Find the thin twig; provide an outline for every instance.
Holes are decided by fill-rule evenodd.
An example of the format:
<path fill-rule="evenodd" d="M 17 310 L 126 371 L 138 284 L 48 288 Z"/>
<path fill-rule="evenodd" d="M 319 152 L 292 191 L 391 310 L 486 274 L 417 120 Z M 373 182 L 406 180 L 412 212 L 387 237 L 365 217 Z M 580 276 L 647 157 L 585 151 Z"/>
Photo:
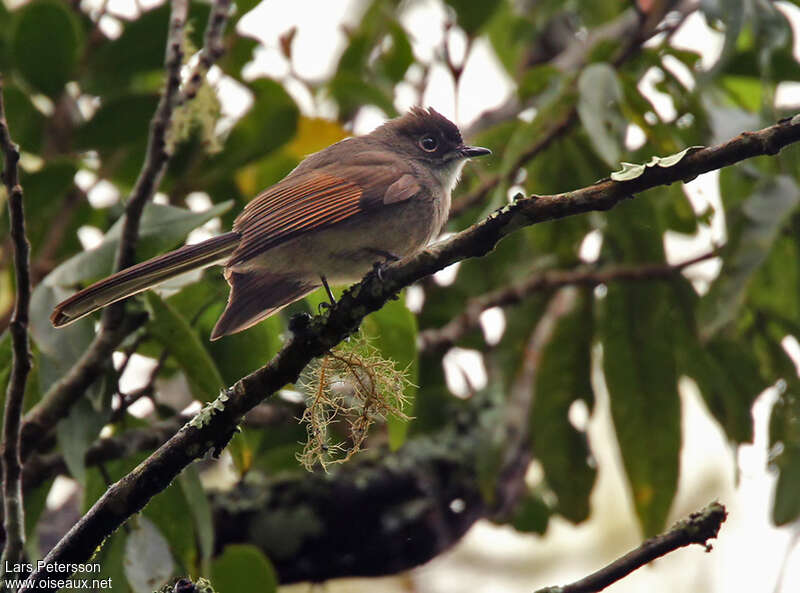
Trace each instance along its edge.
<path fill-rule="evenodd" d="M 686 519 L 679 521 L 667 532 L 647 540 L 637 548 L 598 571 L 584 578 L 570 584 L 562 586 L 547 587 L 537 590 L 536 593 L 594 593 L 605 588 L 652 561 L 676 550 L 694 544 L 704 546 L 707 552 L 711 550 L 711 545 L 706 541 L 716 538 L 722 523 L 727 519 L 726 507 L 717 502 L 713 502 L 700 511 L 693 513 Z"/>
<path fill-rule="evenodd" d="M 54 563 L 87 561 L 106 537 L 166 487 L 188 465 L 210 451 L 218 453 L 227 445 L 243 415 L 288 383 L 295 382 L 310 361 L 328 351 L 355 331 L 366 315 L 379 309 L 403 288 L 458 261 L 488 254 L 501 239 L 522 228 L 542 222 L 599 210 L 608 210 L 637 193 L 654 187 L 695 178 L 699 175 L 757 156 L 777 154 L 783 147 L 800 141 L 800 115 L 755 132 L 745 132 L 725 143 L 688 153 L 672 167 L 649 167 L 637 178 L 625 181 L 603 180 L 580 190 L 555 195 L 520 198 L 469 228 L 409 258 L 388 265 L 381 270 L 381 278 L 372 272 L 344 293 L 335 305 L 305 323 L 297 320 L 293 325 L 295 332 L 268 364 L 241 379 L 198 413 L 194 419 L 129 474 L 113 485 L 47 555 L 41 568 L 31 575 L 29 589 L 53 590 L 45 586 L 55 574 Z"/>
<path fill-rule="evenodd" d="M 181 90 L 179 101 L 179 105 L 186 103 L 195 97 L 212 65 L 223 55 L 225 48 L 223 41 L 223 36 L 231 5 L 231 0 L 216 0 L 212 3 L 204 38 L 204 44 L 199 54 L 198 62 Z"/>
<path fill-rule="evenodd" d="M 427 352 L 440 352 L 452 346 L 468 332 L 478 326 L 481 314 L 488 309 L 513 305 L 521 302 L 532 295 L 570 285 L 578 285 L 591 287 L 616 281 L 647 281 L 655 279 L 668 279 L 688 267 L 717 256 L 719 252 L 715 250 L 677 264 L 649 264 L 618 266 L 597 269 L 592 267 L 564 270 L 547 270 L 532 276 L 524 282 L 497 290 L 468 300 L 462 312 L 441 328 L 423 330 L 419 335 L 420 350 Z"/>
<path fill-rule="evenodd" d="M 29 251 L 30 247 L 26 234 L 22 187 L 19 182 L 18 162 L 20 157 L 19 149 L 10 136 L 3 98 L 3 80 L 0 74 L 0 145 L 4 158 L 2 178 L 7 194 L 10 224 L 10 234 L 14 251 L 14 267 L 16 278 L 16 296 L 13 314 L 9 326 L 12 343 L 12 367 L 6 394 L 2 439 L 2 459 L 5 544 L 0 562 L 0 576 L 5 575 L 5 567 L 20 562 L 23 555 L 25 539 L 22 485 L 22 469 L 19 446 L 23 400 L 28 376 L 32 366 L 28 328 L 31 291 Z"/>

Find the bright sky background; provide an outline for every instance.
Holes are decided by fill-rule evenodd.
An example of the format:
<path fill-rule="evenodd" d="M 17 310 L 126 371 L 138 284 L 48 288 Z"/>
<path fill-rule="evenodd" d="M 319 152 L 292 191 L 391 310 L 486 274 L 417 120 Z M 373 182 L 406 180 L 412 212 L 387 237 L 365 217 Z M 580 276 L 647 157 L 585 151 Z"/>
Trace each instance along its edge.
<path fill-rule="evenodd" d="M 681 480 L 671 519 L 678 519 L 718 497 L 731 513 L 710 556 L 697 547 L 674 553 L 612 586 L 615 593 L 648 591 L 703 590 L 729 593 L 759 591 L 800 592 L 800 527 L 775 529 L 769 519 L 774 478 L 766 471 L 767 419 L 776 393 L 767 390 L 755 405 L 756 443 L 732 451 L 695 389 L 688 379 L 682 387 L 684 439 Z M 614 443 L 607 396 L 601 377 L 596 372 L 597 406 L 587 428 L 599 466 L 598 482 L 592 496 L 592 519 L 578 527 L 554 520 L 545 538 L 517 534 L 512 529 L 479 522 L 455 549 L 410 574 L 416 592 L 435 593 L 468 590 L 474 593 L 527 593 L 539 587 L 569 582 L 586 575 L 641 542 Z M 358 23 L 362 3 L 355 0 L 266 0 L 241 20 L 240 28 L 263 42 L 245 73 L 252 77 L 267 75 L 286 81 L 291 69 L 279 49 L 278 37 L 296 25 L 298 30 L 294 43 L 294 72 L 311 81 L 329 76 L 347 42 L 341 25 Z M 457 94 L 446 68 L 434 67 L 423 101 L 464 126 L 472 122 L 480 113 L 502 103 L 515 86 L 496 61 L 489 44 L 481 39 L 471 50 Z M 437 0 L 418 0 L 404 4 L 402 24 L 411 33 L 415 56 L 428 61 L 443 38 L 445 10 Z M 676 44 L 703 52 L 703 64 L 712 65 L 721 48 L 721 35 L 707 27 L 701 16 L 693 15 L 675 37 Z M 719 217 L 694 238 L 672 235 L 666 241 L 671 260 L 677 261 L 705 251 L 711 242 L 724 239 L 724 221 Z M 708 203 L 718 203 L 717 177 L 713 172 L 687 184 L 687 191 L 698 211 Z M 225 112 L 234 117 L 248 108 L 251 100 L 233 80 L 218 81 Z M 307 115 L 333 116 L 334 106 L 324 101 L 316 103 L 302 84 L 289 80 L 287 88 Z M 475 385 L 486 381 L 479 355 L 464 351 L 448 357 L 448 366 L 460 365 Z M 350 580 L 342 586 L 344 591 L 408 591 L 403 579 L 382 579 L 379 585 L 371 580 Z M 670 121 L 672 104 L 652 88 L 658 72 L 652 71 L 641 84 L 653 96 L 660 116 Z M 384 121 L 383 113 L 370 107 L 357 118 L 354 132 L 366 133 Z M 153 363 L 139 357 L 126 374 L 126 389 L 136 388 Z M 398 87 L 394 103 L 401 111 L 416 103 L 413 85 L 405 82 Z M 503 328 L 503 313 L 494 310 L 486 315 L 484 328 L 496 341 Z M 108 11 L 123 17 L 137 14 L 134 0 L 108 0 Z M 692 269 L 700 285 L 719 268 L 717 262 L 708 262 Z M 464 35 L 455 30 L 448 41 L 453 56 L 464 55 Z M 778 95 L 781 103 L 800 102 L 797 87 L 785 86 Z M 111 33 L 119 30 L 119 22 L 109 15 L 102 24 Z M 577 423 L 587 423 L 586 410 L 574 409 L 572 416 Z M 786 3 L 780 3 L 797 24 L 799 9 Z M 774 586 L 785 561 L 783 585 L 779 591 Z M 599 243 L 588 241 L 585 253 L 599 250 Z M 88 230 L 85 239 L 87 246 L 99 238 Z M 101 188 L 95 199 L 108 198 L 109 188 Z M 456 391 L 460 373 L 450 373 Z M 637 131 L 632 128 L 628 141 L 637 142 Z M 420 73 L 411 71 L 407 79 L 414 81 Z M 152 0 L 141 0 L 140 6 L 152 6 Z M 447 272 L 438 277 L 447 282 Z M 536 478 L 536 466 L 529 477 Z"/>

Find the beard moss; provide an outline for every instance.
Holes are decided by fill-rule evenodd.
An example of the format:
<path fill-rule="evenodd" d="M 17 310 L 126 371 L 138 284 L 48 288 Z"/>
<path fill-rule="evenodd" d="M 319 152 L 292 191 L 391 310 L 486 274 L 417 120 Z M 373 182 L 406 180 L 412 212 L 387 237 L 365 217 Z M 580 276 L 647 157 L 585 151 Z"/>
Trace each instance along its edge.
<path fill-rule="evenodd" d="M 363 333 L 358 332 L 307 367 L 298 384 L 306 399 L 306 408 L 300 420 L 306 426 L 307 438 L 302 451 L 297 456 L 298 461 L 309 471 L 319 466 L 327 471 L 329 465 L 345 462 L 363 448 L 370 428 L 376 422 L 383 422 L 390 415 L 406 420 L 410 418 L 402 412 L 407 401 L 405 392 L 410 383 L 406 369 L 398 369 L 394 361 L 384 358 Z"/>

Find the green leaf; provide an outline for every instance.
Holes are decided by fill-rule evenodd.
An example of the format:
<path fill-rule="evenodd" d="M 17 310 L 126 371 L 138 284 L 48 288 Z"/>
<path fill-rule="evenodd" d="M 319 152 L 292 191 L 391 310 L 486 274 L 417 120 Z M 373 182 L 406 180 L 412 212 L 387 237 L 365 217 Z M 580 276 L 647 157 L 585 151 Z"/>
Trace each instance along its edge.
<path fill-rule="evenodd" d="M 330 93 L 339 105 L 340 114 L 339 119 L 346 121 L 363 105 L 375 105 L 390 117 L 396 117 L 398 113 L 393 102 L 393 97 L 391 93 L 364 79 L 362 75 L 349 71 L 340 71 L 330 82 L 328 88 Z"/>
<path fill-rule="evenodd" d="M 387 78 L 391 83 L 396 84 L 404 78 L 406 72 L 414 61 L 414 58 L 411 44 L 405 31 L 399 23 L 391 21 L 388 25 L 389 31 L 387 38 L 390 43 L 389 48 L 382 52 L 376 62 L 375 66 L 378 72 Z"/>
<path fill-rule="evenodd" d="M 192 512 L 187 512 L 188 501 L 184 491 L 179 482 L 173 482 L 162 492 L 152 499 L 143 511 L 143 516 L 150 521 L 167 542 L 171 555 L 181 567 L 188 569 L 195 566 L 197 557 L 197 542 L 195 538 L 195 519 Z"/>
<path fill-rule="evenodd" d="M 3 95 L 7 119 L 12 137 L 23 152 L 38 153 L 41 147 L 44 127 L 46 119 L 42 113 L 32 103 L 29 96 L 10 80 L 4 80 Z M 26 202 L 27 201 L 28 187 L 25 183 Z"/>
<path fill-rule="evenodd" d="M 736 241 L 727 247 L 722 269 L 708 292 L 701 301 L 698 314 L 701 336 L 705 339 L 710 338 L 722 327 L 734 319 L 745 298 L 747 288 L 753 276 L 767 258 L 786 219 L 796 209 L 800 196 L 800 191 L 792 178 L 782 175 L 761 182 L 754 192 L 742 205 L 743 227 Z"/>
<path fill-rule="evenodd" d="M 225 142 L 225 149 L 218 155 L 210 160 L 209 168 L 224 167 L 234 169 L 266 155 L 278 148 L 294 137 L 299 117 L 299 110 L 293 99 L 278 82 L 268 79 L 258 79 L 250 82 L 250 89 L 254 94 L 254 102 L 251 108 L 236 124 Z"/>
<path fill-rule="evenodd" d="M 22 7 L 17 16 L 11 42 L 12 63 L 29 84 L 49 96 L 56 97 L 73 76 L 83 41 L 83 34 L 77 19 L 68 6 L 53 0 L 37 0 Z"/>
<path fill-rule="evenodd" d="M 134 529 L 128 534 L 125 545 L 124 570 L 128 582 L 135 593 L 149 593 L 165 584 L 172 575 L 174 570 L 174 564 L 167 541 L 154 524 L 146 518 L 140 516 Z"/>
<path fill-rule="evenodd" d="M 475 35 L 482 26 L 487 22 L 502 3 L 500 0 L 483 0 L 479 1 L 471 0 L 446 0 L 447 4 L 451 6 L 455 11 L 458 23 L 468 35 Z"/>
<path fill-rule="evenodd" d="M 190 465 L 178 476 L 178 483 L 188 504 L 188 508 L 193 519 L 202 561 L 205 563 L 209 561 L 213 552 L 214 538 L 214 530 L 212 512 L 207 495 L 200 481 L 196 465 Z M 207 572 L 204 567 L 203 574 Z"/>
<path fill-rule="evenodd" d="M 680 442 L 680 402 L 677 391 L 677 378 L 670 327 L 670 301 L 662 287 L 642 284 L 630 285 L 612 284 L 608 289 L 602 322 L 604 353 L 604 370 L 611 399 L 612 416 L 628 479 L 633 492 L 634 506 L 646 536 L 652 536 L 662 529 L 677 486 Z"/>
<path fill-rule="evenodd" d="M 542 352 L 536 376 L 534 404 L 531 411 L 529 432 L 533 455 L 542 463 L 547 483 L 558 499 L 555 510 L 569 520 L 576 523 L 585 520 L 589 515 L 589 497 L 596 478 L 596 468 L 590 464 L 591 455 L 585 433 L 574 428 L 568 418 L 569 409 L 576 400 L 583 400 L 591 410 L 594 398 L 591 382 L 591 351 L 593 335 L 593 316 L 590 295 L 583 295 L 575 305 L 573 311 L 561 319 L 554 334 Z"/>
<path fill-rule="evenodd" d="M 778 236 L 767 258 L 755 274 L 747 292 L 747 301 L 749 305 L 768 314 L 792 320 L 800 326 L 800 238 L 795 224 L 790 235 Z"/>
<path fill-rule="evenodd" d="M 589 135 L 598 155 L 609 164 L 613 165 L 619 162 L 623 149 L 623 141 L 627 125 L 619 110 L 623 94 L 616 72 L 608 63 L 593 63 L 586 67 L 581 74 L 578 81 L 579 98 L 578 105 L 578 113 L 584 127 Z"/>
<path fill-rule="evenodd" d="M 698 216 L 695 212 L 681 184 L 676 183 L 665 187 L 658 188 L 651 194 L 660 209 L 665 220 L 665 224 L 668 229 L 685 234 L 694 235 L 698 229 Z M 659 196 L 654 195 L 657 191 L 664 195 Z"/>
<path fill-rule="evenodd" d="M 779 453 L 772 459 L 771 463 L 779 472 L 774 496 L 772 516 L 774 523 L 779 526 L 795 522 L 800 515 L 800 394 L 791 388 L 781 394 L 773 408 L 770 420 L 770 449 Z"/>
<path fill-rule="evenodd" d="M 536 39 L 538 31 L 532 22 L 524 15 L 519 15 L 510 2 L 502 2 L 486 26 L 486 32 L 496 55 L 508 73 L 514 77 L 518 77 L 523 61 L 527 58 L 528 50 Z"/>
<path fill-rule="evenodd" d="M 88 92 L 107 96 L 139 90 L 157 91 L 161 83 L 170 10 L 169 3 L 165 3 L 152 10 L 147 11 L 133 21 L 126 22 L 122 33 L 117 39 L 104 42 L 87 55 L 88 61 L 85 78 L 82 82 Z M 189 9 L 189 35 L 194 47 L 201 47 L 203 34 L 209 11 L 209 4 L 192 2 Z M 156 73 L 155 84 L 146 80 L 151 73 Z"/>
<path fill-rule="evenodd" d="M 39 283 L 34 289 L 31 300 L 30 328 L 32 337 L 40 351 L 40 360 L 39 371 L 42 389 L 45 391 L 69 370 L 85 353 L 94 336 L 94 322 L 90 319 L 82 319 L 66 327 L 58 329 L 53 327 L 49 320 L 54 307 L 72 292 L 59 287 L 47 286 L 46 280 Z M 89 389 L 96 393 L 96 385 Z"/>
<path fill-rule="evenodd" d="M 216 590 L 223 592 L 247 591 L 251 593 L 276 593 L 278 582 L 276 573 L 271 563 L 258 548 L 252 545 L 227 545 L 222 554 L 215 559 L 212 564 L 212 583 Z"/>
<path fill-rule="evenodd" d="M 119 529 L 104 540 L 100 548 L 92 558 L 90 562 L 99 564 L 101 572 L 77 572 L 73 575 L 72 580 L 91 579 L 105 580 L 113 586 L 113 593 L 127 593 L 131 590 L 126 580 L 124 569 L 124 563 L 127 535 L 123 529 Z"/>
<path fill-rule="evenodd" d="M 702 0 L 700 7 L 710 24 L 720 20 L 724 25 L 724 37 L 723 46 L 718 60 L 712 68 L 702 74 L 701 78 L 707 80 L 719 72 L 730 60 L 736 48 L 737 42 L 745 20 L 745 3 L 740 0 Z"/>
<path fill-rule="evenodd" d="M 242 332 L 227 336 L 213 342 L 208 342 L 206 346 L 216 362 L 226 384 L 230 384 L 260 367 L 278 351 L 282 344 L 280 336 L 284 328 L 280 316 L 274 315 L 269 318 Z M 221 307 L 215 309 L 212 317 L 216 320 L 221 312 Z"/>
<path fill-rule="evenodd" d="M 544 535 L 547 529 L 551 513 L 549 508 L 542 497 L 532 492 L 527 492 L 517 505 L 512 516 L 511 521 L 512 526 L 518 531 L 524 533 L 535 533 L 540 535 Z"/>
<path fill-rule="evenodd" d="M 147 333 L 163 345 L 182 368 L 195 397 L 201 401 L 207 402 L 216 398 L 224 387 L 223 379 L 215 363 L 200 341 L 198 336 L 186 319 L 154 292 L 150 291 L 146 295 L 148 309 L 151 311 L 151 318 L 147 326 Z"/>
<path fill-rule="evenodd" d="M 57 217 L 64 215 L 63 208 L 65 195 L 74 185 L 74 178 L 77 168 L 71 160 L 53 158 L 44 167 L 37 172 L 21 176 L 25 194 L 25 204 L 26 212 L 32 213 L 26 217 L 26 229 L 33 253 L 37 253 L 39 248 L 47 239 L 51 233 L 53 223 Z"/>
<path fill-rule="evenodd" d="M 93 405 L 87 397 L 81 397 L 72 407 L 67 417 L 61 419 L 58 423 L 56 429 L 58 444 L 70 473 L 83 487 L 86 483 L 85 455 L 89 446 L 97 440 L 101 430 L 108 420 L 109 415 L 107 409 L 99 409 Z"/>
<path fill-rule="evenodd" d="M 374 339 L 374 344 L 385 357 L 393 361 L 397 369 L 407 369 L 408 377 L 412 385 L 407 386 L 405 395 L 408 400 L 402 411 L 409 416 L 413 409 L 419 375 L 417 355 L 417 324 L 415 315 L 405 306 L 404 299 L 390 301 L 379 310 L 366 318 L 362 325 L 365 335 Z M 391 415 L 387 419 L 390 446 L 394 451 L 404 443 L 409 427 L 408 420 Z"/>
<path fill-rule="evenodd" d="M 677 390 L 675 327 L 682 322 L 674 305 L 674 293 L 665 282 L 629 283 L 615 282 L 609 284 L 606 297 L 601 302 L 600 331 L 603 347 L 603 364 L 615 429 L 636 512 L 646 536 L 654 535 L 662 529 L 677 487 L 681 439 L 680 402 Z M 661 225 L 651 201 L 637 200 L 620 206 L 610 218 L 601 256 L 622 263 L 664 262 Z"/>
<path fill-rule="evenodd" d="M 103 104 L 88 122 L 75 131 L 75 147 L 79 149 L 107 151 L 116 150 L 136 141 L 143 140 L 147 138 L 150 121 L 157 106 L 159 98 L 157 93 L 149 94 L 126 94 L 111 99 Z"/>
<path fill-rule="evenodd" d="M 752 404 L 767 385 L 760 375 L 758 365 L 751 353 L 743 349 L 740 343 L 719 337 L 706 344 L 702 344 L 693 336 L 677 348 L 679 367 L 681 371 L 695 380 L 709 410 L 722 427 L 729 439 L 735 443 L 752 442 L 753 434 Z"/>

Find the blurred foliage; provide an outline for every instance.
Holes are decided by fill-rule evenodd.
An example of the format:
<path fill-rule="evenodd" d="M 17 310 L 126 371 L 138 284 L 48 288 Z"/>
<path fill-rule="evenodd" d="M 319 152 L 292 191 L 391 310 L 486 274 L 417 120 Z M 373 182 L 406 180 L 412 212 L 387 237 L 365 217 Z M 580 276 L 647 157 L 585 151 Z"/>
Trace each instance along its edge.
<path fill-rule="evenodd" d="M 362 330 L 382 356 L 406 371 L 409 422 L 395 418 L 371 431 L 367 446 L 397 448 L 418 435 L 442 429 L 471 400 L 453 397 L 440 353 L 418 352 L 417 333 L 444 325 L 462 310 L 467 299 L 507 286 L 541 270 L 582 266 L 581 246 L 590 232 L 602 237 L 599 265 L 664 265 L 666 233 L 706 234 L 713 219 L 724 225 L 720 272 L 703 285 L 677 275 L 669 281 L 619 282 L 581 293 L 574 311 L 560 320 L 538 363 L 533 406 L 527 419 L 528 445 L 544 472 L 505 520 L 521 531 L 543 533 L 553 515 L 578 523 L 589 516 L 596 470 L 585 428 L 571 419 L 575 407 L 593 411 L 599 372 L 603 376 L 634 509 L 647 536 L 662 529 L 678 485 L 681 438 L 680 378 L 693 378 L 709 411 L 734 446 L 753 439 L 752 403 L 771 385 L 780 393 L 770 423 L 771 465 L 778 477 L 772 514 L 776 525 L 800 519 L 800 380 L 785 347 L 787 336 L 800 337 L 800 152 L 795 146 L 772 158 L 753 159 L 719 173 L 721 203 L 698 207 L 678 185 L 656 189 L 611 211 L 523 228 L 482 259 L 462 262 L 450 286 L 424 282 L 424 305 L 414 313 L 399 299 L 365 320 Z M 514 85 L 519 109 L 500 123 L 481 124 L 471 142 L 491 148 L 496 156 L 468 167 L 454 202 L 496 174 L 501 180 L 482 202 L 451 221 L 450 230 L 459 230 L 507 202 L 510 192 L 547 193 L 567 191 L 608 176 L 623 161 L 640 163 L 767 125 L 785 114 L 774 102 L 781 83 L 800 80 L 800 66 L 792 53 L 792 32 L 784 13 L 767 0 L 702 1 L 699 16 L 723 37 L 722 52 L 714 65 L 703 72 L 698 53 L 673 46 L 667 33 L 619 58 L 624 39 L 600 39 L 571 67 L 553 60 L 579 36 L 622 17 L 631 3 L 615 1 L 444 0 L 445 37 L 462 34 L 469 52 L 476 40 L 485 40 Z M 91 206 L 86 194 L 102 184 L 125 199 L 141 167 L 149 124 L 163 80 L 163 57 L 169 10 L 164 4 L 131 19 L 113 16 L 122 30 L 112 38 L 97 23 L 100 15 L 54 0 L 31 0 L 10 10 L 0 3 L 0 66 L 11 133 L 24 152 L 22 173 L 36 287 L 31 311 L 36 368 L 28 386 L 27 408 L 66 373 L 85 350 L 96 330 L 91 318 L 56 332 L 47 321 L 53 305 L 68 293 L 110 272 L 121 226 L 122 200 Z M 289 172 L 304 156 L 346 136 L 366 106 L 393 117 L 412 91 L 420 101 L 430 67 L 443 65 L 458 86 L 460 71 L 440 46 L 429 59 L 421 57 L 401 18 L 408 5 L 390 0 L 363 0 L 359 19 L 349 25 L 333 70 L 322 80 L 303 80 L 290 66 L 282 79 L 243 76 L 260 42 L 228 26 L 220 72 L 252 101 L 238 120 L 218 114 L 212 96 L 202 115 L 204 130 L 188 126 L 160 186 L 166 202 L 146 207 L 137 257 L 143 259 L 179 245 L 192 230 L 213 219 L 226 228 L 248 200 Z M 209 343 L 209 334 L 224 305 L 227 288 L 217 269 L 173 281 L 162 291 L 133 299 L 129 307 L 149 312 L 149 322 L 125 341 L 121 350 L 163 360 L 161 380 L 155 387 L 156 412 L 147 419 L 112 414 L 118 379 L 112 367 L 60 423 L 52 446 L 63 455 L 70 475 L 84 487 L 84 509 L 144 458 L 145 453 L 86 468 L 83 455 L 106 425 L 118 436 L 176 413 L 191 400 L 209 401 L 223 387 L 260 366 L 279 350 L 291 314 L 317 310 L 319 293 L 244 332 Z M 155 589 L 174 574 L 207 575 L 220 590 L 275 589 L 276 577 L 268 558 L 251 545 L 215 550 L 210 506 L 196 470 L 189 468 L 125 531 L 115 532 L 97 554 L 104 572 L 132 591 Z M 477 327 L 466 333 L 455 345 L 481 352 L 487 369 L 487 390 L 501 405 L 525 363 L 526 348 L 551 295 L 540 292 L 505 310 L 505 330 L 498 343 L 489 343 Z M 305 430 L 294 421 L 264 429 L 246 425 L 229 447 L 238 473 L 301 471 L 296 459 Z M 5 212 L 0 221 L 0 312 L 6 325 L 14 294 Z M 555 123 L 573 115 L 576 122 L 531 160 L 518 161 Z M 32 556 L 48 481 L 26 500 Z M 200 48 L 209 5 L 192 1 L 189 44 Z M 490 443 L 481 474 L 495 477 L 504 443 Z M 87 226 L 105 234 L 98 247 L 83 252 L 76 231 Z M 7 332 L 0 340 L 0 386 L 4 394 L 11 352 Z M 338 114 L 332 121 L 300 111 L 299 95 Z M 294 31 L 269 42 L 292 64 Z M 194 213 L 185 198 L 203 191 L 212 208 Z M 177 403 L 159 393 L 167 384 L 183 392 Z M 233 23 L 256 5 L 237 1 Z M 210 151 L 209 130 L 215 130 L 221 152 Z M 647 72 L 659 99 L 641 82 Z"/>

